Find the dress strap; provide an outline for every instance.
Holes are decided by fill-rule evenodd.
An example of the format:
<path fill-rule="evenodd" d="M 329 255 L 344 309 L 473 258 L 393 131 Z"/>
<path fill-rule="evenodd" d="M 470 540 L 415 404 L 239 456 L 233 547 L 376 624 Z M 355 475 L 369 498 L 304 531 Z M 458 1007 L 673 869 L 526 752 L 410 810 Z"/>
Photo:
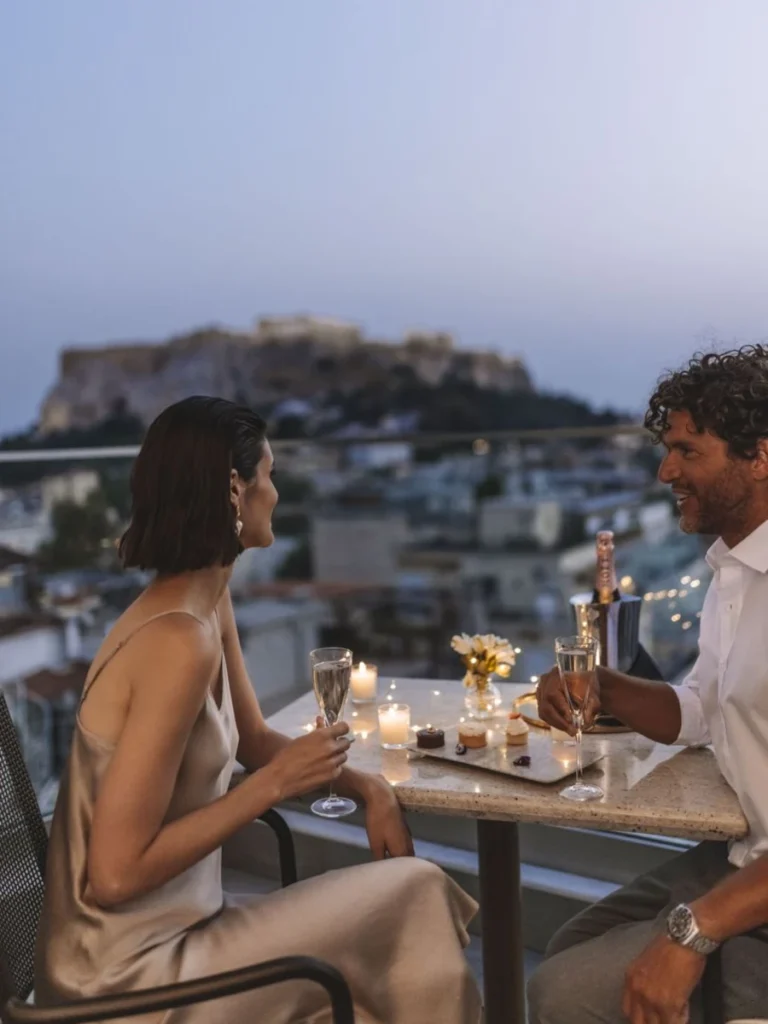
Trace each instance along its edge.
<path fill-rule="evenodd" d="M 104 670 L 121 650 L 127 645 L 129 641 L 147 625 L 161 618 L 173 615 L 185 615 L 193 619 L 202 625 L 205 625 L 198 617 L 183 609 L 171 609 L 152 615 L 139 624 L 126 635 L 107 655 L 95 671 L 91 679 L 87 680 L 80 698 L 80 706 L 82 705 L 93 686 Z"/>

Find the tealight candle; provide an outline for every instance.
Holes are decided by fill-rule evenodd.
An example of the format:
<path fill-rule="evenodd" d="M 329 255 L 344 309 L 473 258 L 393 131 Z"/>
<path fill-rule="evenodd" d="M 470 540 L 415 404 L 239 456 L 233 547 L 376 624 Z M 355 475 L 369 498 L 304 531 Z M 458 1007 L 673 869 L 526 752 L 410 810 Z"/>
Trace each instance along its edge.
<path fill-rule="evenodd" d="M 385 749 L 401 749 L 407 746 L 410 741 L 410 706 L 403 704 L 389 703 L 378 707 L 378 715 L 381 746 Z"/>
<path fill-rule="evenodd" d="M 350 689 L 353 704 L 371 703 L 376 699 L 376 689 L 378 673 L 376 666 L 368 665 L 361 661 L 358 666 L 352 668 L 350 680 Z"/>

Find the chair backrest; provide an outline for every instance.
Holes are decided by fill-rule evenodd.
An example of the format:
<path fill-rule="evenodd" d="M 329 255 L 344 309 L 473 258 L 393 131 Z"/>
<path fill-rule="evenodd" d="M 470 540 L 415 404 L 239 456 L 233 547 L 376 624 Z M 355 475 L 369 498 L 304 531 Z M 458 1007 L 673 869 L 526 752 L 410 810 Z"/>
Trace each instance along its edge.
<path fill-rule="evenodd" d="M 25 1000 L 33 989 L 35 940 L 43 901 L 47 833 L 5 697 L 0 693 L 0 1006 L 13 995 Z"/>

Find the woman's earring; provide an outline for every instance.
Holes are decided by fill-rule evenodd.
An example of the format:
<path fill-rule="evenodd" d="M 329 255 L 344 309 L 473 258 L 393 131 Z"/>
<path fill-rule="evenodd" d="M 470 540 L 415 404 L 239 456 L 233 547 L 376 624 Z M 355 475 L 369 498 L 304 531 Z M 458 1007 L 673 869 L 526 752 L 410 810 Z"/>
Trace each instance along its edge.
<path fill-rule="evenodd" d="M 243 527 L 243 522 L 240 516 L 239 507 L 236 511 L 235 530 L 238 539 L 242 533 Z"/>

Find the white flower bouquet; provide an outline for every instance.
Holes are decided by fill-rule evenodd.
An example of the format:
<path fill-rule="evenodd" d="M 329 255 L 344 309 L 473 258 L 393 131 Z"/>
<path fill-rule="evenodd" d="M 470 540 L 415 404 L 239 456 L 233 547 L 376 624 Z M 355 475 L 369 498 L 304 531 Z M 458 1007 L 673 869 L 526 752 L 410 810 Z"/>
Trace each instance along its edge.
<path fill-rule="evenodd" d="M 516 660 L 515 652 L 508 640 L 492 634 L 470 636 L 465 633 L 452 637 L 451 646 L 460 656 L 466 669 L 463 685 L 481 692 L 487 687 L 490 678 L 493 674 L 505 679 L 509 676 Z"/>

